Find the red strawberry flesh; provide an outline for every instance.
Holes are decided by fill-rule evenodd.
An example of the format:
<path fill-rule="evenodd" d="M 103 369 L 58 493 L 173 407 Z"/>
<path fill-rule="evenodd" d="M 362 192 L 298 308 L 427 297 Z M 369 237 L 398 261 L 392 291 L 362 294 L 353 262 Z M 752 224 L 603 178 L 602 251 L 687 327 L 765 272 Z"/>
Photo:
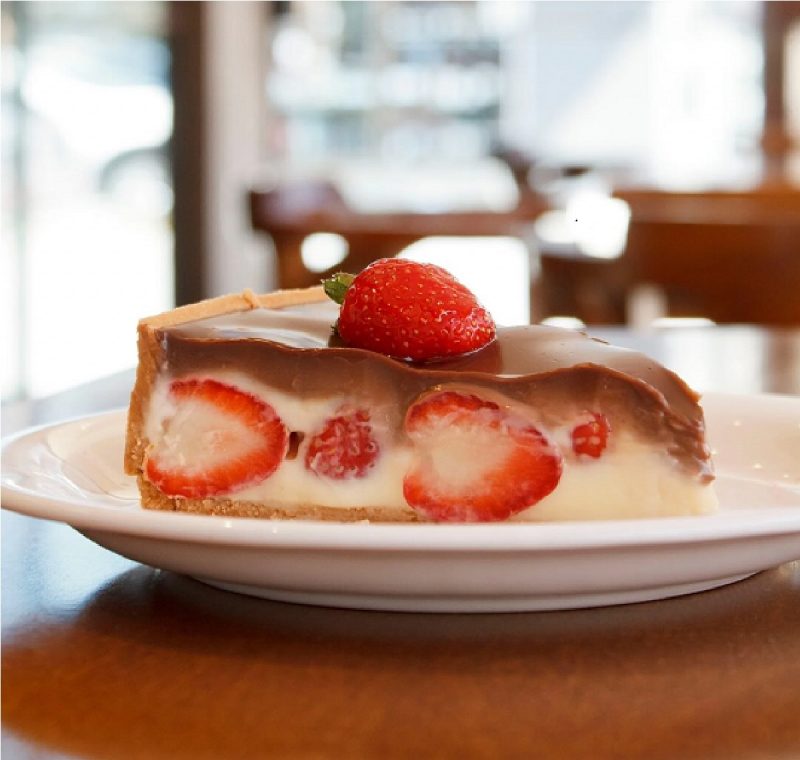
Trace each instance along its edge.
<path fill-rule="evenodd" d="M 166 421 L 163 438 L 149 455 L 145 470 L 148 480 L 169 497 L 204 498 L 228 494 L 241 490 L 264 480 L 278 468 L 288 449 L 288 431 L 272 407 L 257 397 L 233 386 L 210 379 L 186 379 L 173 381 L 169 389 L 169 399 L 175 406 L 175 413 Z"/>
<path fill-rule="evenodd" d="M 495 338 L 495 326 L 493 320 L 468 289 L 442 268 L 401 259 L 383 259 L 373 263 L 355 277 L 345 294 L 337 326 L 340 337 L 347 345 L 379 352 L 393 357 L 415 361 L 427 361 L 465 354 L 483 347 Z"/>
<path fill-rule="evenodd" d="M 586 422 L 577 425 L 573 430 L 571 435 L 573 451 L 579 455 L 583 455 L 598 459 L 606 448 L 610 431 L 610 426 L 605 416 L 598 413 L 590 413 L 590 419 Z"/>
<path fill-rule="evenodd" d="M 406 429 L 415 447 L 415 462 L 403 481 L 404 495 L 409 505 L 429 519 L 442 522 L 483 522 L 504 520 L 538 502 L 554 490 L 560 479 L 563 463 L 559 451 L 528 421 L 495 403 L 470 394 L 443 390 L 424 397 L 412 406 L 406 416 Z"/>
<path fill-rule="evenodd" d="M 356 410 L 341 410 L 337 415 L 326 420 L 321 431 L 312 437 L 306 450 L 305 465 L 307 469 L 321 476 L 337 480 L 365 477 L 375 464 L 380 452 L 379 446 L 373 434 L 369 413 L 361 408 Z"/>

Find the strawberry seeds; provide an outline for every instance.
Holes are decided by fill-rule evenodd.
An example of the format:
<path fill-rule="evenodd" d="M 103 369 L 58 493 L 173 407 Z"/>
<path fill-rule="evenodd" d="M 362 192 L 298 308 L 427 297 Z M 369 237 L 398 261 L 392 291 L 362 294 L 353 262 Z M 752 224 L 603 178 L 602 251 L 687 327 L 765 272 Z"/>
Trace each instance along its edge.
<path fill-rule="evenodd" d="M 496 328 L 491 316 L 478 302 L 474 295 L 448 272 L 438 266 L 399 259 L 381 259 L 371 264 L 355 277 L 345 274 L 336 275 L 323 283 L 326 293 L 342 306 L 336 328 L 346 346 L 374 351 L 396 358 L 420 362 L 459 356 L 482 348 L 494 339 Z"/>

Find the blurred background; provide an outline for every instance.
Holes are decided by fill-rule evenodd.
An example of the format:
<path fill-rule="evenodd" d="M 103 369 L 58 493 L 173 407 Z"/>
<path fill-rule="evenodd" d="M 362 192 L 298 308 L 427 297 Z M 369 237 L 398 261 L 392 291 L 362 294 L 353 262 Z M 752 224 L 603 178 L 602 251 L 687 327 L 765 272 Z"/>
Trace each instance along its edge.
<path fill-rule="evenodd" d="M 567 324 L 626 324 L 645 328 L 668 317 L 717 323 L 800 324 L 800 2 L 499 2 L 487 1 L 307 2 L 3 2 L 2 7 L 2 399 L 43 396 L 134 365 L 136 320 L 179 304 L 248 287 L 261 291 L 316 283 L 328 270 L 360 268 L 376 257 L 399 254 L 446 265 L 472 286 L 501 323 L 548 319 Z"/>

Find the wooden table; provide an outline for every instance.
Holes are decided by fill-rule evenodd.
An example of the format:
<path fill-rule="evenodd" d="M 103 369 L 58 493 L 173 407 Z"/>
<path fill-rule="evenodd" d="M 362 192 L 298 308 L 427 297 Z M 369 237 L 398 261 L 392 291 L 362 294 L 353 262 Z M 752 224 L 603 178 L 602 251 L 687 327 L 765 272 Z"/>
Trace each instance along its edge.
<path fill-rule="evenodd" d="M 404 758 L 408 757 L 697 758 L 800 758 L 800 561 L 721 589 L 667 601 L 590 610 L 499 615 L 426 615 L 377 613 L 294 606 L 227 594 L 174 574 L 143 567 L 101 549 L 67 527 L 3 513 L 3 609 L 3 758 Z M 716 328 L 636 335 L 617 330 L 592 332 L 647 351 L 706 389 L 800 393 L 800 331 L 760 331 L 749 328 Z M 3 420 L 41 422 L 125 403 L 132 375 L 125 373 L 20 410 Z"/>

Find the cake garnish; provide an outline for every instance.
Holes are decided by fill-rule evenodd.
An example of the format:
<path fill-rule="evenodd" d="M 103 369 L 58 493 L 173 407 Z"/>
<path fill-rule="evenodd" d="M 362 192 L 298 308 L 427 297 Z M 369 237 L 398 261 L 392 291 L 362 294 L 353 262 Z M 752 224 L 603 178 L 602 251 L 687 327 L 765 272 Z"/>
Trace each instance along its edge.
<path fill-rule="evenodd" d="M 211 379 L 181 379 L 172 381 L 169 387 L 169 399 L 174 408 L 173 414 L 166 420 L 163 439 L 150 451 L 145 468 L 148 480 L 164 493 L 173 497 L 201 499 L 233 493 L 265 480 L 279 467 L 288 449 L 289 433 L 274 409 L 263 400 L 234 386 Z"/>
<path fill-rule="evenodd" d="M 486 522 L 503 520 L 534 505 L 554 490 L 560 481 L 563 463 L 559 448 L 526 419 L 492 401 L 452 390 L 445 390 L 424 395 L 408 409 L 405 420 L 405 429 L 413 445 L 414 461 L 403 482 L 403 493 L 409 505 L 427 519 L 442 522 Z"/>
<path fill-rule="evenodd" d="M 382 259 L 372 263 L 357 275 L 340 273 L 323 282 L 325 293 L 342 307 L 335 327 L 343 343 L 350 347 L 367 349 L 396 358 L 419 362 L 448 358 L 473 352 L 490 343 L 495 338 L 495 325 L 491 316 L 470 291 L 447 271 L 437 266 L 400 259 Z"/>

